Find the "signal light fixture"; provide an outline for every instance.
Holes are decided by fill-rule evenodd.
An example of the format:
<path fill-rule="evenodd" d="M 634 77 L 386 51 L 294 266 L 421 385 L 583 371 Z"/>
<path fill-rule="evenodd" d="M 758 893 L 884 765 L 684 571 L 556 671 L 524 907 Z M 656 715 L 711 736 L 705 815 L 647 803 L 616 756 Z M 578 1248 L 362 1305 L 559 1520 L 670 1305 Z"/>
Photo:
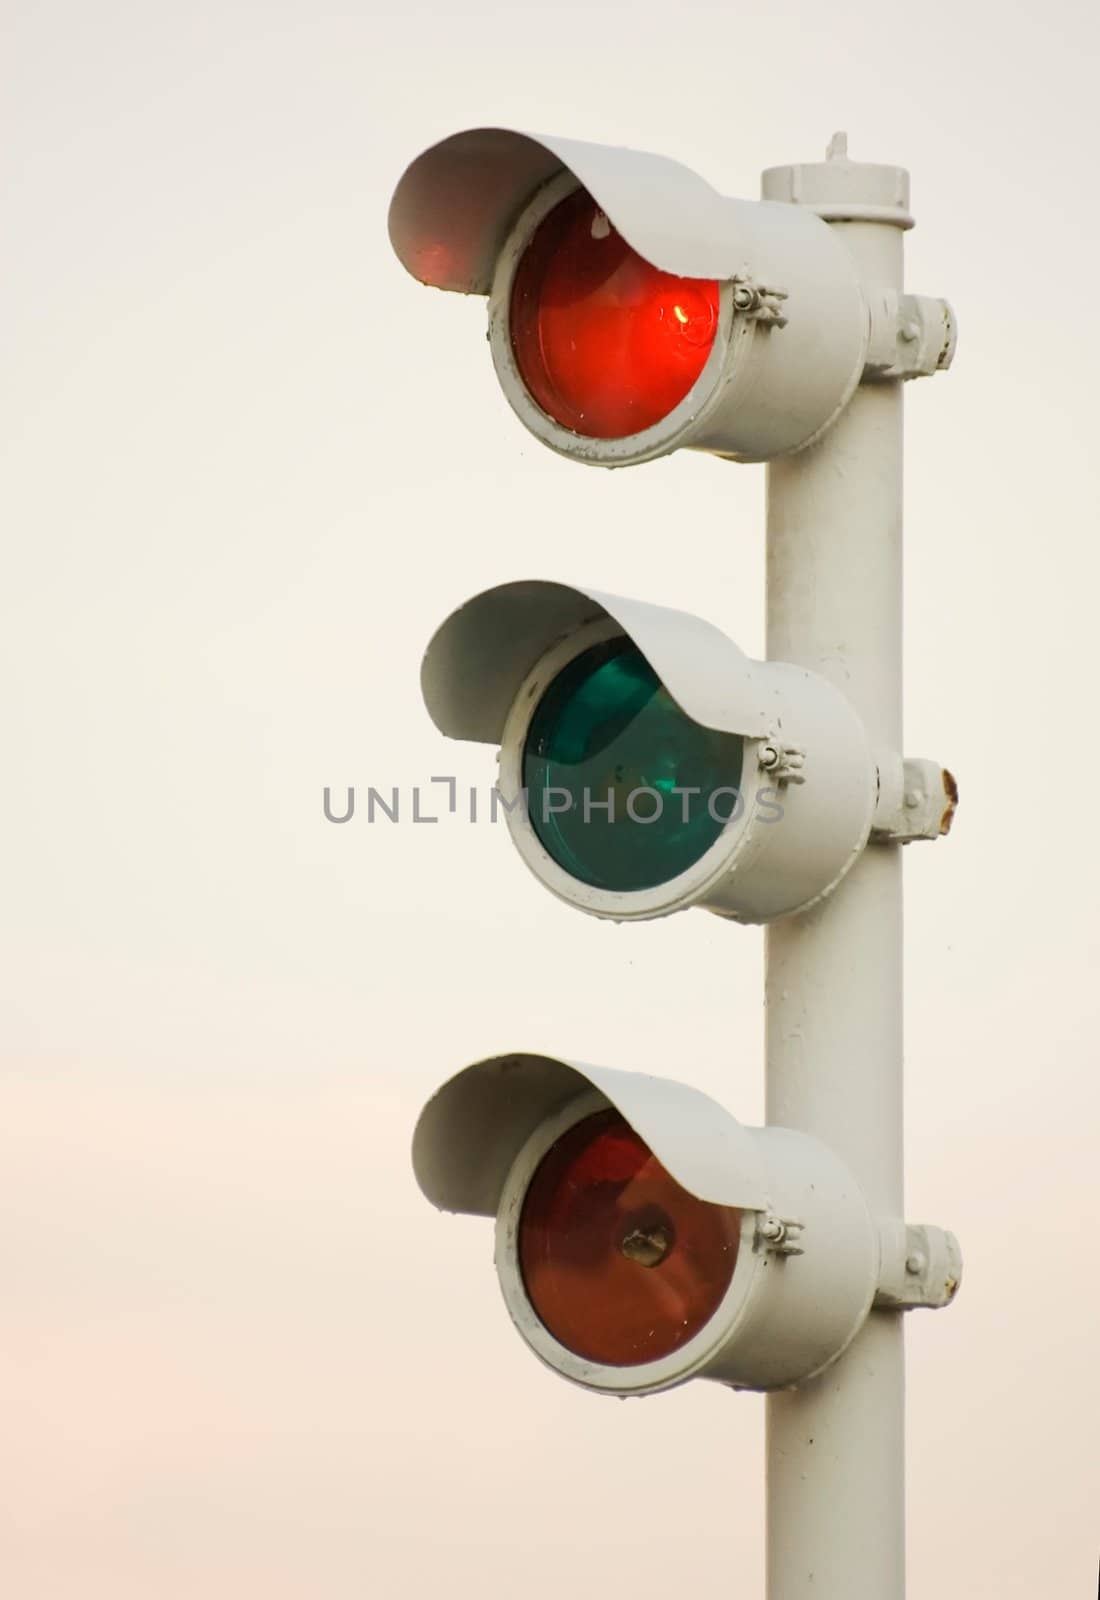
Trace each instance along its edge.
<path fill-rule="evenodd" d="M 839 1158 L 811 1136 L 782 1127 L 747 1128 L 709 1097 L 678 1081 L 519 1053 L 477 1062 L 446 1082 L 422 1111 L 413 1139 L 413 1167 L 424 1195 L 441 1209 L 496 1217 L 496 1269 L 506 1304 L 522 1337 L 545 1364 L 584 1388 L 620 1396 L 655 1392 L 701 1376 L 739 1388 L 772 1389 L 802 1381 L 833 1362 L 859 1330 L 873 1303 L 939 1306 L 954 1296 L 961 1270 L 955 1240 L 937 1228 L 911 1229 L 873 1216 L 857 1181 Z M 905 1274 L 905 1261 L 919 1247 L 927 1264 L 919 1278 Z"/>
<path fill-rule="evenodd" d="M 744 461 L 766 460 L 809 444 L 839 415 L 869 364 L 896 359 L 898 308 L 887 296 L 866 298 L 849 253 L 823 220 L 802 206 L 721 196 L 692 170 L 659 155 L 484 127 L 454 135 L 426 151 L 407 168 L 390 202 L 389 231 L 396 253 L 412 275 L 438 288 L 489 296 L 489 344 L 499 380 L 519 419 L 544 443 L 574 460 L 611 467 L 643 462 L 685 446 Z M 946 361 L 946 334 L 931 357 L 921 341 L 918 359 Z"/>
<path fill-rule="evenodd" d="M 475 597 L 448 618 L 429 644 L 422 667 L 422 687 L 429 712 L 444 734 L 500 746 L 498 792 L 513 842 L 534 876 L 564 901 L 591 914 L 619 921 L 652 918 L 697 905 L 743 922 L 765 922 L 804 908 L 830 892 L 854 863 L 870 835 L 882 786 L 864 726 L 841 693 L 820 676 L 784 663 L 751 661 L 720 630 L 689 614 L 570 586 L 533 580 L 499 586 Z"/>

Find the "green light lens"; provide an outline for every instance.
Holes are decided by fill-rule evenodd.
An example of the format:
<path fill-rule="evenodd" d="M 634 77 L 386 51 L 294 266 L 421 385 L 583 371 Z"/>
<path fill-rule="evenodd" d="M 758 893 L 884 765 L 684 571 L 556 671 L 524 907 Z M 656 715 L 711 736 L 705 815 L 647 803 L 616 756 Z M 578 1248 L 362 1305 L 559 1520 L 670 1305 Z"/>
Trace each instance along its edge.
<path fill-rule="evenodd" d="M 523 776 L 532 828 L 546 851 L 570 876 L 595 887 L 616 891 L 641 891 L 671 880 L 699 860 L 720 835 L 732 815 L 740 815 L 743 739 L 698 725 L 681 712 L 636 646 L 622 635 L 584 651 L 551 682 L 532 716 L 524 749 Z"/>

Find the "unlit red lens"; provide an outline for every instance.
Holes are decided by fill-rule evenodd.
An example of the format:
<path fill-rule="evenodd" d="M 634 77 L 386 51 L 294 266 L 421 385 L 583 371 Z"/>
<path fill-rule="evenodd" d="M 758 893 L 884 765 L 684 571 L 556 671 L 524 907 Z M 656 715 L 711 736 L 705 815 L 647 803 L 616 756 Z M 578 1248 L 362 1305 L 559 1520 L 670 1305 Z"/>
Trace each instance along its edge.
<path fill-rule="evenodd" d="M 616 438 L 638 433 L 660 421 L 684 399 L 702 372 L 712 347 L 718 324 L 719 296 L 717 281 L 680 278 L 653 267 L 627 244 L 587 192 L 579 189 L 554 208 L 537 228 L 515 272 L 510 305 L 510 330 L 516 362 L 525 385 L 540 408 L 564 427 L 591 438 Z"/>
<path fill-rule="evenodd" d="M 682 1189 L 618 1112 L 610 1109 L 580 1121 L 554 1144 L 537 1168 L 524 1201 L 519 1224 L 519 1260 L 527 1297 L 539 1320 L 559 1343 L 582 1358 L 612 1366 L 638 1366 L 667 1356 L 691 1340 L 713 1316 L 728 1289 L 736 1265 L 741 1226 L 740 1211 L 703 1202 Z"/>

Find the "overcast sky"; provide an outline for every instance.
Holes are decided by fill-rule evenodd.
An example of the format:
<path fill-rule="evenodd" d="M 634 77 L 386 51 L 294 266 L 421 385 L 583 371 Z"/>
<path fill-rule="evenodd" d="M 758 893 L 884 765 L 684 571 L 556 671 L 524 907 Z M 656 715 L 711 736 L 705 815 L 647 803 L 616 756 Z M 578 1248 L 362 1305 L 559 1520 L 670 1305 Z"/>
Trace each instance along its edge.
<path fill-rule="evenodd" d="M 668 152 L 729 193 L 755 195 L 763 166 L 820 157 L 833 130 L 847 127 L 853 157 L 908 165 L 918 226 L 907 238 L 909 287 L 954 301 L 962 330 L 954 371 L 907 391 L 907 750 L 952 766 L 964 797 L 953 836 L 907 854 L 908 1215 L 960 1234 L 967 1279 L 950 1312 L 909 1318 L 910 1593 L 1018 1600 L 1092 1593 L 1096 1565 L 1098 897 L 1095 839 L 1097 586 L 1096 9 L 1080 0 L 1032 7 L 773 4 L 481 5 L 9 0 L 4 33 L 3 379 L 3 1062 L 0 1368 L 0 1587 L 15 1600 L 479 1600 L 762 1596 L 762 1401 L 705 1384 L 624 1406 L 574 1390 L 539 1367 L 511 1330 L 492 1274 L 490 1225 L 437 1215 L 418 1194 L 407 1159 L 415 1113 L 437 1081 L 476 1057 L 522 1047 L 691 1079 L 750 1122 L 761 1115 L 761 934 L 697 913 L 625 928 L 577 916 L 527 875 L 500 825 L 325 822 L 321 789 L 412 787 L 444 772 L 488 789 L 493 753 L 443 741 L 419 701 L 422 646 L 450 607 L 486 585 L 525 575 L 577 581 L 701 611 L 754 653 L 763 647 L 763 471 L 689 453 L 610 475 L 560 460 L 528 437 L 500 395 L 484 340 L 484 303 L 420 289 L 390 254 L 385 208 L 405 162 L 447 131 L 493 121 Z"/>

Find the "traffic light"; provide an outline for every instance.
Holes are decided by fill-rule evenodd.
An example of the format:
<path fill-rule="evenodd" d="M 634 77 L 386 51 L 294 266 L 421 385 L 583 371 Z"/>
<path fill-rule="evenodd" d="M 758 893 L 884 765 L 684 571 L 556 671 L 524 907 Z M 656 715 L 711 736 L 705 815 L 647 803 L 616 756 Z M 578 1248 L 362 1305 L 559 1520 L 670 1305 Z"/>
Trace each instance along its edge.
<path fill-rule="evenodd" d="M 804 1133 L 779 1127 L 747 1128 L 709 1097 L 680 1082 L 528 1054 L 499 1056 L 470 1066 L 443 1085 L 421 1114 L 412 1143 L 415 1174 L 426 1197 L 441 1209 L 496 1218 L 495 1267 L 506 1305 L 520 1336 L 548 1367 L 584 1388 L 621 1397 L 654 1393 L 701 1376 L 743 1389 L 775 1390 L 810 1379 L 840 1355 L 863 1324 L 875 1299 L 891 1307 L 945 1306 L 957 1289 L 962 1264 L 953 1236 L 934 1228 L 905 1228 L 874 1216 L 853 1174 L 824 1144 Z"/>
<path fill-rule="evenodd" d="M 953 320 L 944 302 L 890 293 L 867 294 L 850 254 L 822 216 L 783 197 L 756 202 L 721 196 L 693 171 L 663 156 L 492 127 L 454 134 L 417 157 L 398 184 L 389 213 L 390 240 L 407 271 L 431 287 L 489 296 L 489 343 L 498 378 L 513 409 L 535 436 L 565 456 L 594 465 L 625 467 L 686 446 L 743 461 L 764 461 L 810 444 L 833 422 L 869 368 L 890 376 L 917 375 L 949 364 L 954 346 Z"/>
<path fill-rule="evenodd" d="M 956 348 L 950 305 L 904 290 L 902 240 L 911 225 L 908 176 L 900 167 L 852 162 L 838 134 L 822 162 L 767 169 L 760 201 L 730 199 L 669 158 L 498 129 L 475 129 L 442 140 L 408 167 L 390 204 L 390 240 L 408 272 L 436 288 L 489 296 L 489 348 L 505 396 L 529 431 L 560 454 L 590 465 L 630 466 L 685 448 L 767 466 L 767 660 L 753 661 L 711 623 L 667 608 L 541 579 L 492 587 L 454 612 L 431 639 L 421 673 L 426 706 L 446 736 L 500 746 L 499 801 L 518 851 L 541 882 L 574 908 L 615 921 L 647 919 L 696 905 L 742 923 L 764 923 L 766 1127 L 748 1128 L 689 1085 L 526 1053 L 488 1058 L 451 1078 L 423 1110 L 414 1139 L 414 1168 L 425 1195 L 442 1209 L 496 1217 L 496 1271 L 516 1328 L 546 1365 L 585 1388 L 619 1395 L 655 1393 L 697 1376 L 767 1393 L 767 1564 L 769 1600 L 901 1600 L 904 1592 L 904 1311 L 949 1304 L 960 1281 L 961 1257 L 950 1233 L 905 1222 L 903 1178 L 901 846 L 948 832 L 958 795 L 953 777 L 935 761 L 905 759 L 902 738 L 902 381 L 946 370 Z M 696 550 L 717 535 L 685 505 L 682 542 Z"/>
<path fill-rule="evenodd" d="M 500 745 L 499 806 L 526 866 L 554 893 L 585 912 L 619 921 L 655 917 L 696 904 L 744 922 L 762 922 L 808 907 L 839 882 L 869 838 L 879 789 L 875 760 L 860 718 L 834 686 L 814 673 L 784 663 L 752 661 L 711 623 L 678 611 L 547 581 L 509 583 L 478 595 L 450 616 L 429 644 L 421 671 L 425 702 L 436 725 L 451 737 Z"/>

